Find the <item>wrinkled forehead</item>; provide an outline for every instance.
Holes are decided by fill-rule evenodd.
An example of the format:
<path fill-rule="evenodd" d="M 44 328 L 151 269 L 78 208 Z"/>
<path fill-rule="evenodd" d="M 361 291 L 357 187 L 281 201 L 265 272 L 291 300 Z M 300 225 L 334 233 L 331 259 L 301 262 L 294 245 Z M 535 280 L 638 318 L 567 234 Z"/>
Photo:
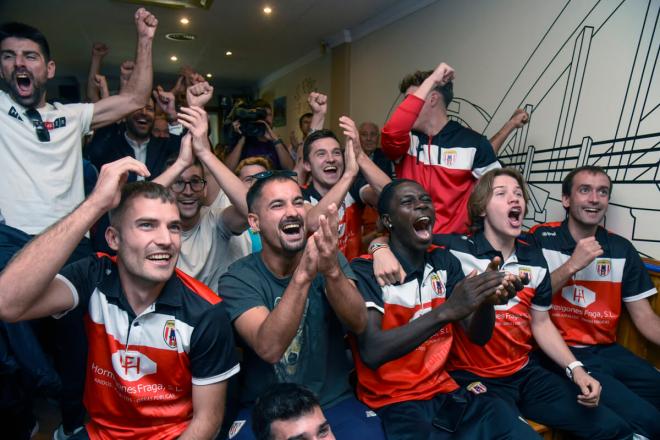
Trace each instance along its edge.
<path fill-rule="evenodd" d="M 139 219 L 146 218 L 155 219 L 167 223 L 175 221 L 179 221 L 180 217 L 178 208 L 175 203 L 159 198 L 151 198 L 140 195 L 133 197 L 127 201 L 127 205 L 122 218 L 122 224 L 131 224 Z"/>
<path fill-rule="evenodd" d="M 578 172 L 574 177 L 573 180 L 572 190 L 574 190 L 581 186 L 586 185 L 594 187 L 606 187 L 609 189 L 611 186 L 608 176 L 600 172 L 594 172 L 587 170 Z"/>
<path fill-rule="evenodd" d="M 341 147 L 338 141 L 331 137 L 326 137 L 319 139 L 315 140 L 310 146 L 310 155 L 311 155 L 321 150 L 326 150 L 324 151 L 330 152 L 334 151 L 338 149 L 341 150 Z"/>

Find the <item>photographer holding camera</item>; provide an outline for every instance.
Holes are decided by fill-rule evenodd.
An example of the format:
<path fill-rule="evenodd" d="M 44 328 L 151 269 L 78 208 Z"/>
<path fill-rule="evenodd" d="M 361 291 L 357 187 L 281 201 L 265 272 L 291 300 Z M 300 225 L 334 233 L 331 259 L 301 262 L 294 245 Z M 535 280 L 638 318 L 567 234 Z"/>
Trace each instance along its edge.
<path fill-rule="evenodd" d="M 230 169 L 235 169 L 240 160 L 250 157 L 260 156 L 270 160 L 274 169 L 292 169 L 294 165 L 293 159 L 282 140 L 276 136 L 272 129 L 273 112 L 270 104 L 263 100 L 256 100 L 253 105 L 234 108 L 234 120 L 232 124 L 234 131 L 238 136 L 238 141 L 231 147 L 234 142 L 229 142 L 230 146 L 225 157 L 225 164 Z"/>

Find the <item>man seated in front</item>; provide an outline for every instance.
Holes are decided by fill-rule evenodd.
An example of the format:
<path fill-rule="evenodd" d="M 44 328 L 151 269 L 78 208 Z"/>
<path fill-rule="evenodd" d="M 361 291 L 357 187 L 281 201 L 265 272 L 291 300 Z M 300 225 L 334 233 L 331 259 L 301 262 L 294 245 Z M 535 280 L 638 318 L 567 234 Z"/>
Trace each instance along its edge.
<path fill-rule="evenodd" d="M 611 179 L 603 169 L 595 166 L 584 166 L 571 171 L 562 182 L 562 202 L 568 217 L 563 221 L 538 225 L 530 230 L 531 237 L 542 250 L 550 269 L 553 295 L 550 315 L 555 325 L 575 356 L 603 386 L 601 403 L 617 413 L 630 424 L 635 432 L 649 438 L 660 438 L 660 373 L 651 365 L 616 343 L 616 331 L 623 303 L 636 327 L 648 341 L 660 346 L 660 321 L 647 300 L 657 292 L 636 250 L 628 240 L 600 226 L 607 211 L 612 191 Z"/>
<path fill-rule="evenodd" d="M 86 426 L 86 433 L 78 433 L 79 438 L 106 439 L 213 439 L 217 434 L 223 418 L 227 379 L 238 372 L 239 367 L 234 357 L 234 343 L 230 325 L 219 298 L 208 288 L 175 268 L 180 248 L 181 221 L 175 200 L 166 188 L 152 182 L 138 182 L 123 186 L 130 171 L 146 178 L 149 174 L 145 165 L 128 156 L 103 167 L 94 191 L 77 209 L 30 242 L 0 274 L 0 319 L 13 322 L 52 315 L 61 316 L 78 307 L 83 308 L 88 350 L 84 403 L 91 420 Z M 98 254 L 61 268 L 88 229 L 109 209 L 111 226 L 105 231 L 109 247 L 117 252 L 116 258 Z"/>
<path fill-rule="evenodd" d="M 445 249 L 430 247 L 435 217 L 431 196 L 416 182 L 405 179 L 395 179 L 383 189 L 378 204 L 380 219 L 390 233 L 390 247 L 407 274 L 402 282 L 381 288 L 374 277 L 372 259 L 355 259 L 352 266 L 358 278 L 358 286 L 368 309 L 368 322 L 365 331 L 352 340 L 358 379 L 357 394 L 362 401 L 377 411 L 382 420 L 388 439 L 435 439 L 538 438 L 535 432 L 518 415 L 516 410 L 502 401 L 482 395 L 474 395 L 459 387 L 446 371 L 446 364 L 455 333 L 452 323 L 462 326 L 473 342 L 483 345 L 490 339 L 495 319 L 494 305 L 505 301 L 523 287 L 518 277 L 491 270 L 477 275 L 475 271 L 464 277 L 460 262 Z"/>
<path fill-rule="evenodd" d="M 255 438 L 250 429 L 250 409 L 257 397 L 278 382 L 294 382 L 306 386 L 319 396 L 321 405 L 338 438 L 347 439 L 383 439 L 380 420 L 355 398 L 349 383 L 350 363 L 346 353 L 344 340 L 345 328 L 358 335 L 366 326 L 366 309 L 353 281 L 354 276 L 346 260 L 338 250 L 338 222 L 336 205 L 329 205 L 327 215 L 320 215 L 318 230 L 308 237 L 308 225 L 302 191 L 289 171 L 272 171 L 259 175 L 247 194 L 248 218 L 251 228 L 261 236 L 262 250 L 235 262 L 220 279 L 219 290 L 244 349 L 244 374 L 240 399 L 241 409 L 232 429 L 235 440 Z"/>
<path fill-rule="evenodd" d="M 252 428 L 258 440 L 290 440 L 294 439 L 309 440 L 315 439 L 336 440 L 331 427 L 324 415 L 317 397 L 308 389 L 300 385 L 292 383 L 281 383 L 270 387 L 263 395 L 258 398 L 253 410 L 252 419 Z"/>

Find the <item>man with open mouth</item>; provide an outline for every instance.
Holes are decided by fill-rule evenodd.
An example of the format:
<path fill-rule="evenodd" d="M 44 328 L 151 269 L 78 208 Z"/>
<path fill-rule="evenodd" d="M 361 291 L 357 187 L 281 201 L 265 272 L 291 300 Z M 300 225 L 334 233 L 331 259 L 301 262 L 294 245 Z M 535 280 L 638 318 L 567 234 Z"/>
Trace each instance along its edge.
<path fill-rule="evenodd" d="M 432 198 L 418 183 L 407 179 L 395 179 L 383 189 L 378 204 L 381 222 L 390 233 L 390 246 L 397 262 L 406 270 L 406 276 L 394 285 L 381 286 L 375 278 L 373 258 L 353 259 L 352 266 L 358 278 L 358 286 L 368 310 L 368 323 L 365 331 L 351 339 L 358 379 L 357 396 L 379 413 L 389 440 L 506 438 L 521 439 L 539 438 L 506 402 L 484 395 L 475 395 L 459 387 L 447 371 L 447 361 L 459 327 L 464 329 L 470 339 L 481 346 L 491 338 L 495 316 L 493 305 L 505 302 L 523 287 L 518 277 L 491 269 L 478 275 L 475 270 L 464 277 L 459 260 L 446 250 L 432 246 L 433 230 L 435 219 Z"/>
<path fill-rule="evenodd" d="M 242 365 L 245 375 L 240 397 L 241 408 L 230 431 L 234 440 L 255 438 L 250 429 L 250 409 L 257 397 L 275 383 L 292 382 L 307 386 L 319 396 L 322 408 L 338 439 L 384 439 L 380 420 L 354 397 L 348 381 L 351 366 L 345 352 L 344 337 L 346 329 L 357 334 L 363 332 L 366 322 L 366 310 L 353 281 L 354 275 L 346 260 L 338 250 L 338 219 L 336 206 L 332 203 L 317 220 L 317 230 L 308 237 L 308 218 L 302 192 L 291 171 L 268 171 L 259 175 L 247 194 L 248 218 L 251 228 L 261 235 L 262 250 L 235 262 L 221 278 L 218 291 L 224 301 L 235 329 L 243 342 L 244 361 Z"/>
<path fill-rule="evenodd" d="M 150 174 L 144 165 L 133 158 L 124 158 L 103 167 L 94 191 L 76 210 L 29 243 L 0 275 L 0 320 L 13 322 L 52 315 L 58 318 L 76 309 L 83 310 L 88 349 L 84 403 L 91 420 L 74 438 L 109 439 L 214 439 L 219 430 L 224 412 L 227 379 L 238 372 L 231 326 L 220 299 L 204 285 L 175 268 L 180 248 L 181 221 L 175 201 L 167 189 L 153 182 L 137 182 L 124 185 L 129 171 L 146 177 Z M 116 259 L 100 253 L 61 268 L 86 231 L 109 209 L 111 226 L 106 230 L 106 238 L 111 249 L 117 252 Z"/>
<path fill-rule="evenodd" d="M 305 140 L 303 146 L 303 164 L 305 171 L 311 174 L 311 183 L 303 192 L 306 202 L 310 208 L 308 216 L 311 230 L 315 230 L 318 216 L 324 213 L 331 203 L 339 207 L 339 248 L 349 261 L 360 255 L 362 230 L 362 212 L 365 205 L 375 206 L 381 189 L 391 180 L 362 150 L 360 144 L 359 133 L 353 120 L 343 115 L 339 120 L 339 124 L 347 138 L 346 148 L 342 149 L 337 137 L 331 130 L 323 129 L 312 132 Z M 320 117 L 315 113 L 315 119 Z"/>
<path fill-rule="evenodd" d="M 657 293 L 638 253 L 628 240 L 607 230 L 601 225 L 606 215 L 612 191 L 612 180 L 602 168 L 594 166 L 582 166 L 570 172 L 562 181 L 562 203 L 567 213 L 566 220 L 538 225 L 530 230 L 531 238 L 542 249 L 550 269 L 553 295 L 550 316 L 574 355 L 604 387 L 600 404 L 608 407 L 631 425 L 635 433 L 650 438 L 660 438 L 660 373 L 650 364 L 616 343 L 617 326 L 624 304 L 637 329 L 650 342 L 660 346 L 660 319 L 649 305 L 649 298 Z"/>

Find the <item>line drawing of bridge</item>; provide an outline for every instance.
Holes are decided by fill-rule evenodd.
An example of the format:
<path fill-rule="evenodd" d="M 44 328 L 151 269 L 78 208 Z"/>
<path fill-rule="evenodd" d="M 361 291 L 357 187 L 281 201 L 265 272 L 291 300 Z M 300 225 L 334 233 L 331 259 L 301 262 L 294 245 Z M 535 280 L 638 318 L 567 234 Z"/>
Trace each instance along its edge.
<path fill-rule="evenodd" d="M 660 259 L 660 233 L 655 229 L 660 218 L 660 72 L 656 69 L 660 48 L 660 0 L 596 0 L 592 1 L 567 1 L 526 60 L 492 113 L 475 103 L 457 96 L 448 109 L 450 118 L 483 133 L 493 133 L 506 122 L 515 108 L 524 108 L 530 115 L 530 122 L 510 135 L 498 154 L 501 164 L 518 168 L 528 181 L 531 197 L 526 227 L 539 222 L 563 219 L 564 211 L 561 205 L 561 182 L 568 172 L 581 165 L 596 165 L 604 168 L 614 183 L 612 199 L 605 222 L 607 228 L 631 240 L 642 255 Z M 640 25 L 634 28 L 638 34 L 630 34 L 631 20 Z M 630 35 L 629 40 L 620 42 L 622 35 Z"/>

